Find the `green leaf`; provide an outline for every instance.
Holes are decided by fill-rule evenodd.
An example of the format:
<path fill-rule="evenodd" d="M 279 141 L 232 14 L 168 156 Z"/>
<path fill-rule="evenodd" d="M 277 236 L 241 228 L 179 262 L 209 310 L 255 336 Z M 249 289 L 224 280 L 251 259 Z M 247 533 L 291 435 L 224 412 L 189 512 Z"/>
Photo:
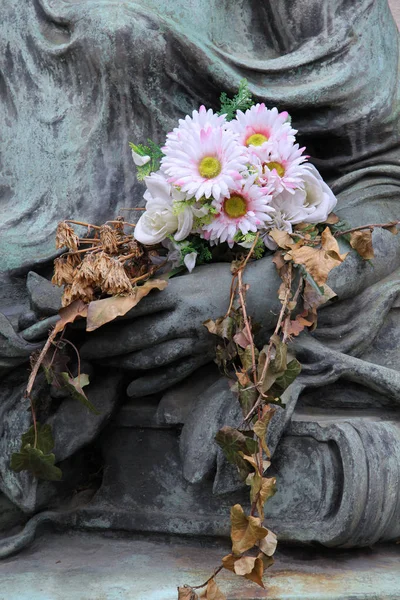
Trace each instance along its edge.
<path fill-rule="evenodd" d="M 138 154 L 142 156 L 150 156 L 151 160 L 143 166 L 136 166 L 137 172 L 137 178 L 139 181 L 143 181 L 145 177 L 150 175 L 154 171 L 159 170 L 161 158 L 163 157 L 163 153 L 158 145 L 151 140 L 147 139 L 148 145 L 138 144 L 136 145 L 130 142 L 129 144 L 132 150 L 133 150 Z"/>
<path fill-rule="evenodd" d="M 251 465 L 243 459 L 239 452 L 246 454 L 256 452 L 258 447 L 257 442 L 244 435 L 236 429 L 229 426 L 225 426 L 216 433 L 215 440 L 222 450 L 229 463 L 236 465 L 239 471 L 240 476 L 245 479 L 251 470 Z"/>
<path fill-rule="evenodd" d="M 61 375 L 65 383 L 65 385 L 72 397 L 83 404 L 85 406 L 94 414 L 99 415 L 100 413 L 96 408 L 89 400 L 83 391 L 83 387 L 89 384 L 89 378 L 87 374 L 80 374 L 80 376 L 75 378 L 71 378 L 68 373 L 64 372 Z"/>
<path fill-rule="evenodd" d="M 236 115 L 237 110 L 245 111 L 251 107 L 254 103 L 252 96 L 248 88 L 248 83 L 246 79 L 242 79 L 239 84 L 239 88 L 237 93 L 232 100 L 227 97 L 226 93 L 222 93 L 220 97 L 221 108 L 219 112 L 220 115 L 225 114 L 228 121 L 232 120 Z"/>
<path fill-rule="evenodd" d="M 277 335 L 273 335 L 271 339 L 273 341 L 275 348 L 275 356 L 271 364 L 271 369 L 273 373 L 279 373 L 286 370 L 287 366 L 287 345 L 281 341 Z"/>
<path fill-rule="evenodd" d="M 258 394 L 257 390 L 253 387 L 249 388 L 244 388 L 239 385 L 238 388 L 238 396 L 239 402 L 241 406 L 244 418 L 250 411 L 254 405 L 257 400 Z"/>
<path fill-rule="evenodd" d="M 45 454 L 50 453 L 54 446 L 54 439 L 53 439 L 51 426 L 48 424 L 42 425 L 39 423 L 37 423 L 37 441 L 36 448 L 40 450 Z M 28 445 L 33 447 L 35 443 L 35 435 L 34 426 L 32 425 L 28 431 L 22 435 L 21 440 L 21 451 L 23 451 L 24 447 Z"/>
<path fill-rule="evenodd" d="M 27 444 L 21 451 L 12 455 L 11 462 L 11 467 L 15 472 L 28 471 L 37 478 L 40 479 L 52 481 L 59 481 L 62 477 L 62 470 L 55 466 L 55 455 L 51 453 L 47 455 L 37 448 L 33 448 L 31 444 Z"/>
<path fill-rule="evenodd" d="M 296 359 L 292 359 L 294 360 L 290 361 L 285 372 L 281 376 L 276 379 L 275 384 L 277 386 L 283 391 L 292 384 L 297 377 L 301 371 L 301 364 Z"/>

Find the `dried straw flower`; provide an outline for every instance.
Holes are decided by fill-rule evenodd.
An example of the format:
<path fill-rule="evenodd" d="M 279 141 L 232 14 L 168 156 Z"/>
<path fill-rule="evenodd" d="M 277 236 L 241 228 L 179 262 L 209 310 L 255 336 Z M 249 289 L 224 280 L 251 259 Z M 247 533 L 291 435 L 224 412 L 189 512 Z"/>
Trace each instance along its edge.
<path fill-rule="evenodd" d="M 75 233 L 73 228 L 67 223 L 63 221 L 58 224 L 56 234 L 56 248 L 60 248 L 67 247 L 74 251 L 78 250 L 79 238 Z"/>
<path fill-rule="evenodd" d="M 105 251 L 110 254 L 116 254 L 118 251 L 118 237 L 116 232 L 108 225 L 102 225 L 100 229 L 100 240 L 102 244 Z"/>
<path fill-rule="evenodd" d="M 68 254 L 58 258 L 54 260 L 54 274 L 52 278 L 52 283 L 56 285 L 61 286 L 67 284 L 71 284 L 75 276 L 76 268 L 80 263 L 80 260 L 78 256 L 68 255 Z"/>
<path fill-rule="evenodd" d="M 128 277 L 122 264 L 116 259 L 110 259 L 111 264 L 107 274 L 104 278 L 101 287 L 102 291 L 110 295 L 123 294 L 130 294 L 132 291 L 132 285 Z"/>

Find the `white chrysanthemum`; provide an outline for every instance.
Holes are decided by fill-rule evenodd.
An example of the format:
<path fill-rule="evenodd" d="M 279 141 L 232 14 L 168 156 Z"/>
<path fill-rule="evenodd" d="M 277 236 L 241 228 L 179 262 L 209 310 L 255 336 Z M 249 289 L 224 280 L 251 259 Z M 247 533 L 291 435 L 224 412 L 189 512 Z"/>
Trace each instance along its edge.
<path fill-rule="evenodd" d="M 214 128 L 223 126 L 225 122 L 225 115 L 221 116 L 215 113 L 210 109 L 207 110 L 203 105 L 199 107 L 199 111 L 195 110 L 192 112 L 192 116 L 186 115 L 184 119 L 179 119 L 179 126 L 173 129 L 173 131 L 167 134 L 167 138 L 165 148 L 168 148 L 169 143 L 178 141 L 182 132 L 186 131 L 206 129 L 210 127 Z"/>
<path fill-rule="evenodd" d="M 288 121 L 288 114 L 286 111 L 279 113 L 277 108 L 267 109 L 264 103 L 253 106 L 244 113 L 238 109 L 236 114 L 236 118 L 226 124 L 227 128 L 237 135 L 239 143 L 251 149 L 258 147 L 268 146 L 270 142 L 277 140 L 282 136 L 290 137 L 294 142 L 294 135 L 298 132 L 293 129 Z"/>
<path fill-rule="evenodd" d="M 250 232 L 255 232 L 259 229 L 263 229 L 271 219 L 271 214 L 275 211 L 269 204 L 271 197 L 268 193 L 267 189 L 254 184 L 255 176 L 243 180 L 230 190 L 230 193 L 219 202 L 213 201 L 213 204 L 219 212 L 211 223 L 204 226 L 202 232 L 202 236 L 211 242 L 223 242 L 227 241 L 230 246 L 233 245 L 235 236 L 239 231 L 243 234 Z"/>
<path fill-rule="evenodd" d="M 134 233 L 135 238 L 140 242 L 147 245 L 151 245 L 159 243 L 165 239 L 168 235 L 174 234 L 174 238 L 178 241 L 185 239 L 189 234 L 192 228 L 193 222 L 193 214 L 190 206 L 186 206 L 182 205 L 182 210 L 176 211 L 173 203 L 184 201 L 184 195 L 175 189 L 168 183 L 165 177 L 162 173 L 156 172 L 145 178 L 147 189 L 144 195 L 146 202 L 146 210 L 136 225 Z"/>
<path fill-rule="evenodd" d="M 274 189 L 274 193 L 280 193 L 285 190 L 293 194 L 295 189 L 301 187 L 303 183 L 303 177 L 306 170 L 306 165 L 302 164 L 307 160 L 307 156 L 303 154 L 304 148 L 299 148 L 299 145 L 293 143 L 293 139 L 284 135 L 270 145 L 252 149 L 252 163 L 259 169 L 260 180 L 262 184 Z"/>
<path fill-rule="evenodd" d="M 231 133 L 219 127 L 215 128 L 210 127 L 199 131 L 195 126 L 180 134 L 179 139 L 171 143 L 164 148 L 165 155 L 162 159 L 161 168 L 169 177 L 168 181 L 177 186 L 189 197 L 194 197 L 198 200 L 202 197 L 208 198 L 212 197 L 217 200 L 229 194 L 229 189 L 234 186 L 237 181 L 241 179 L 240 172 L 246 168 L 247 158 L 242 147 L 238 144 Z"/>

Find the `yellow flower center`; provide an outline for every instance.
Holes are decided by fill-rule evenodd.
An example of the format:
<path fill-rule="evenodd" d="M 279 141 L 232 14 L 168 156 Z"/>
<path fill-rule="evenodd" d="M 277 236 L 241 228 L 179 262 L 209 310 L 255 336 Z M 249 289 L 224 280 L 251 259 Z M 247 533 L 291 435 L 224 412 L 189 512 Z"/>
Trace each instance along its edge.
<path fill-rule="evenodd" d="M 285 173 L 285 169 L 281 163 L 275 162 L 271 162 L 267 163 L 264 163 L 265 168 L 266 166 L 271 172 L 274 168 L 275 169 L 280 177 L 284 177 L 283 176 Z"/>
<path fill-rule="evenodd" d="M 224 211 L 229 217 L 234 218 L 238 218 L 244 216 L 247 212 L 247 204 L 245 199 L 240 195 L 233 195 L 224 201 Z"/>
<path fill-rule="evenodd" d="M 200 175 L 206 179 L 210 179 L 215 177 L 219 175 L 222 167 L 220 161 L 216 157 L 210 156 L 205 156 L 200 162 L 198 170 Z"/>
<path fill-rule="evenodd" d="M 268 141 L 268 138 L 264 135 L 260 133 L 256 133 L 248 137 L 246 141 L 246 146 L 251 146 L 249 145 L 257 146 L 261 146 L 264 142 Z"/>

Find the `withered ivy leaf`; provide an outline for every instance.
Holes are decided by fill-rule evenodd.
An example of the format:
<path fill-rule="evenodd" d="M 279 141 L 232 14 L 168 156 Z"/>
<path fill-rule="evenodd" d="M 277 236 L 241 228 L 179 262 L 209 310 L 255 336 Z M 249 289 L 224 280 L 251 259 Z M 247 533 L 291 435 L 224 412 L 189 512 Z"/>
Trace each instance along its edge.
<path fill-rule="evenodd" d="M 261 525 L 261 519 L 257 517 L 245 515 L 242 507 L 238 503 L 231 508 L 231 529 L 232 551 L 233 555 L 239 555 L 253 547 L 258 542 L 268 534 L 268 530 Z"/>
<path fill-rule="evenodd" d="M 187 586 L 183 586 L 178 588 L 178 600 L 198 600 L 198 596 L 194 591 L 193 589 Z"/>
<path fill-rule="evenodd" d="M 207 328 L 210 333 L 220 337 L 228 340 L 232 340 L 234 333 L 234 321 L 232 317 L 228 316 L 229 317 L 220 317 L 214 321 L 210 319 L 204 322 L 203 325 Z"/>
<path fill-rule="evenodd" d="M 154 279 L 145 282 L 143 285 L 133 287 L 131 293 L 127 296 L 115 296 L 91 302 L 88 307 L 87 322 L 87 331 L 93 331 L 105 324 L 113 320 L 119 316 L 123 316 L 138 304 L 142 298 L 148 295 L 151 290 L 155 289 L 162 290 L 168 285 L 167 281 L 159 279 Z"/>
<path fill-rule="evenodd" d="M 28 471 L 37 478 L 40 479 L 52 481 L 59 481 L 62 477 L 61 469 L 55 466 L 55 455 L 51 453 L 45 454 L 40 450 L 31 446 L 31 444 L 27 444 L 21 451 L 12 455 L 11 462 L 11 467 L 15 472 Z"/>
<path fill-rule="evenodd" d="M 355 231 L 350 234 L 350 244 L 353 249 L 365 260 L 370 260 L 374 257 L 374 253 L 372 241 L 372 230 L 364 230 L 362 231 Z"/>

